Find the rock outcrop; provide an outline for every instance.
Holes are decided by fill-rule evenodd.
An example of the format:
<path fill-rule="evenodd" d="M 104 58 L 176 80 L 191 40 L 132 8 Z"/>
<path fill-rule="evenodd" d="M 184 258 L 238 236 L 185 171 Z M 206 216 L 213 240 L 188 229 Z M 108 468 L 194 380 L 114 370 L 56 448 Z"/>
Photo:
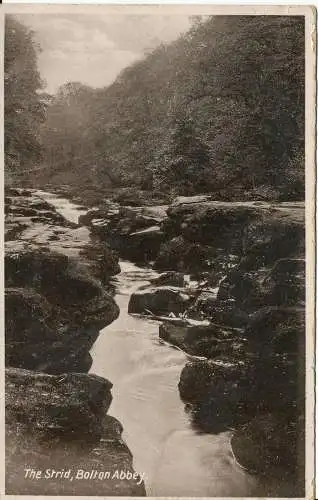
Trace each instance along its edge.
<path fill-rule="evenodd" d="M 103 243 L 91 239 L 88 230 L 68 222 L 32 191 L 10 189 L 6 194 L 5 302 L 6 380 L 6 494 L 59 495 L 144 496 L 145 492 L 143 481 L 133 470 L 131 453 L 121 438 L 122 425 L 107 413 L 112 398 L 110 381 L 88 374 L 92 362 L 89 352 L 101 329 L 117 318 L 119 310 L 112 296 L 111 277 L 120 271 L 116 254 Z"/>
<path fill-rule="evenodd" d="M 179 388 L 181 397 L 191 408 L 194 424 L 207 431 L 216 432 L 225 428 L 234 429 L 233 451 L 238 461 L 249 470 L 266 475 L 281 475 L 284 481 L 293 483 L 295 491 L 302 495 L 304 490 L 304 436 L 305 368 L 305 266 L 304 211 L 301 204 L 254 205 L 245 208 L 242 204 L 230 204 L 232 208 L 224 210 L 224 204 L 220 204 L 220 214 L 214 201 L 196 205 L 186 204 L 167 210 L 171 220 L 168 227 L 174 239 L 176 232 L 193 243 L 215 245 L 214 250 L 235 254 L 239 263 L 229 267 L 219 286 L 217 295 L 210 289 L 209 278 L 186 315 L 198 319 L 209 318 L 212 324 L 199 330 L 183 325 L 161 325 L 161 336 L 192 354 L 204 354 L 208 360 L 188 363 L 181 373 Z M 220 350 L 213 329 L 223 331 L 234 327 L 233 339 Z M 293 452 L 289 453 L 286 446 L 288 441 Z"/>
<path fill-rule="evenodd" d="M 24 191 L 22 195 L 10 196 L 10 209 L 6 216 L 5 275 L 6 341 L 6 361 L 8 365 L 54 373 L 65 371 L 86 371 L 90 368 L 91 362 L 89 351 L 97 337 L 100 329 L 115 320 L 119 313 L 118 307 L 111 296 L 110 277 L 119 272 L 118 259 L 111 250 L 90 240 L 89 234 L 85 228 L 79 228 L 63 219 L 50 205 L 33 194 Z M 34 222 L 29 215 L 23 216 L 28 207 L 38 207 L 38 213 L 47 212 L 44 220 Z"/>
<path fill-rule="evenodd" d="M 62 495 L 139 496 L 144 494 L 144 488 L 140 476 L 133 471 L 131 454 L 121 437 L 122 426 L 116 419 L 106 414 L 112 399 L 110 390 L 112 385 L 109 381 L 93 375 L 74 373 L 52 375 L 19 369 L 9 368 L 6 373 L 6 493 L 13 495 L 21 494 L 38 495 Z"/>
<path fill-rule="evenodd" d="M 166 216 L 166 206 L 151 207 L 143 206 L 136 207 L 130 206 L 121 206 L 113 202 L 109 201 L 104 203 L 102 208 L 90 210 L 86 215 L 80 218 L 81 223 L 88 225 L 93 233 L 97 235 L 124 258 L 140 263 L 152 261 L 156 258 L 160 247 L 165 239 L 165 234 L 161 228 L 161 224 Z"/>
<path fill-rule="evenodd" d="M 165 322 L 159 326 L 159 337 L 168 342 L 179 347 L 183 350 L 192 355 L 199 356 L 204 356 L 208 358 L 213 358 L 223 353 L 228 354 L 229 350 L 239 349 L 242 343 L 240 336 L 236 331 L 230 328 L 221 327 L 212 323 L 208 325 L 202 324 L 194 325 L 190 323 L 180 324 L 173 324 L 170 322 Z"/>
<path fill-rule="evenodd" d="M 154 225 L 160 236 L 153 247 L 149 242 L 151 259 L 138 249 L 138 256 L 145 262 L 154 259 L 154 268 L 164 272 L 161 276 L 132 295 L 129 305 L 129 312 L 150 315 L 156 319 L 166 319 L 158 331 L 161 339 L 179 347 L 191 355 L 207 358 L 187 363 L 180 376 L 179 390 L 196 427 L 207 432 L 216 432 L 230 428 L 234 430 L 233 451 L 238 461 L 250 470 L 263 468 L 263 474 L 270 474 L 281 452 L 278 469 L 285 479 L 294 482 L 299 495 L 303 495 L 303 483 L 296 478 L 301 477 L 304 452 L 303 440 L 297 437 L 304 435 L 305 311 L 305 228 L 304 203 L 234 202 L 217 202 L 206 196 L 177 199 L 163 214 L 161 220 L 144 220 L 144 207 L 119 208 L 117 214 L 111 216 L 108 223 L 101 222 L 101 238 L 109 241 L 113 238 L 115 248 L 124 256 L 130 237 L 137 234 L 141 245 L 147 246 L 146 233 L 153 233 Z M 291 440 L 291 447 L 295 452 L 289 456 L 282 444 L 282 437 Z M 264 446 L 264 454 L 255 451 L 268 439 L 272 439 L 277 445 Z"/>
<path fill-rule="evenodd" d="M 184 313 L 191 303 L 191 297 L 182 289 L 161 286 L 159 287 L 148 288 L 144 290 L 138 290 L 131 295 L 128 307 L 128 312 L 131 313 L 147 314 L 166 315 L 172 313 L 176 315 Z"/>

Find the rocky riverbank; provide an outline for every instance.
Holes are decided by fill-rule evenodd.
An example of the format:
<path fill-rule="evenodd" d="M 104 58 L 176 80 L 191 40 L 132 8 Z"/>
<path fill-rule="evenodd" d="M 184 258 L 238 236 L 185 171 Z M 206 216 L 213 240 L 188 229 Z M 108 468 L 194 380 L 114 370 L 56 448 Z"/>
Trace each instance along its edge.
<path fill-rule="evenodd" d="M 105 243 L 92 240 L 87 229 L 68 222 L 32 190 L 7 189 L 5 200 L 6 217 L 5 237 L 6 379 L 6 494 L 36 494 L 124 496 L 145 496 L 144 484 L 133 469 L 131 453 L 121 437 L 122 425 L 107 414 L 111 401 L 111 384 L 108 380 L 88 374 L 92 361 L 89 352 L 101 329 L 115 320 L 120 312 L 112 296 L 111 277 L 119 272 L 118 257 Z M 76 476 L 79 470 L 86 472 L 109 472 L 102 481 L 97 473 L 82 480 Z M 61 472 L 61 476 L 54 474 L 52 470 Z"/>
<path fill-rule="evenodd" d="M 158 281 L 135 292 L 130 299 L 129 312 L 147 315 L 163 321 L 158 332 L 161 338 L 179 347 L 190 354 L 204 358 L 187 363 L 180 375 L 179 392 L 192 416 L 193 424 L 202 431 L 215 433 L 228 428 L 233 429 L 232 450 L 239 463 L 250 471 L 269 477 L 276 477 L 283 483 L 292 485 L 296 495 L 302 496 L 304 492 L 305 312 L 305 228 L 303 203 L 216 202 L 204 196 L 179 199 L 170 206 L 144 207 L 125 207 L 112 203 L 91 211 L 82 219 L 100 239 L 113 246 L 123 257 L 127 251 L 136 262 L 152 263 L 155 269 L 165 272 Z"/>

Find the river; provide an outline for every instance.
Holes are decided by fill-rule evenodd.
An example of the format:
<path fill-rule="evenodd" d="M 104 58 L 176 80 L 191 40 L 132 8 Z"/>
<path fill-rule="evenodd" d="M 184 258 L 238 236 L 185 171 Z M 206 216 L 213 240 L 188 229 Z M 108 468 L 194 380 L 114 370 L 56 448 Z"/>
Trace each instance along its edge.
<path fill-rule="evenodd" d="M 184 410 L 184 405 L 179 397 L 178 384 L 180 373 L 187 359 L 187 354 L 159 340 L 158 331 L 159 323 L 136 316 L 129 315 L 127 311 L 129 298 L 132 292 L 157 274 L 152 269 L 142 268 L 130 262 L 120 260 L 121 273 L 112 279 L 116 289 L 115 299 L 120 308 L 120 314 L 117 320 L 102 330 L 100 335 L 91 351 L 93 362 L 90 372 L 107 378 L 113 382 L 113 401 L 108 412 L 122 422 L 124 429 L 123 437 L 127 443 L 134 457 L 134 466 L 137 471 L 145 474 L 145 483 L 148 496 L 210 496 L 214 497 L 235 496 L 241 497 L 254 496 L 263 496 L 257 476 L 250 475 L 237 465 L 231 452 L 229 431 L 215 435 L 200 433 L 192 428 L 190 419 Z M 85 211 L 67 200 L 39 190 L 38 195 L 55 206 L 56 210 L 72 222 L 78 222 L 78 216 Z"/>

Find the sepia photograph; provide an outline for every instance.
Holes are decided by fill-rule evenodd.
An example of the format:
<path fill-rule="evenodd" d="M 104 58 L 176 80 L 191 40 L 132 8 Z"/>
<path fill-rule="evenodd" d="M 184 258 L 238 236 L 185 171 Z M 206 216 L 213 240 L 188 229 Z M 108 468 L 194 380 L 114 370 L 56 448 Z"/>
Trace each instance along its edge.
<path fill-rule="evenodd" d="M 315 184 L 315 11 L 305 6 L 258 7 L 173 5 L 7 5 L 3 13 L 4 169 L 4 265 L 5 495 L 108 497 L 210 497 L 313 498 L 313 427 Z"/>

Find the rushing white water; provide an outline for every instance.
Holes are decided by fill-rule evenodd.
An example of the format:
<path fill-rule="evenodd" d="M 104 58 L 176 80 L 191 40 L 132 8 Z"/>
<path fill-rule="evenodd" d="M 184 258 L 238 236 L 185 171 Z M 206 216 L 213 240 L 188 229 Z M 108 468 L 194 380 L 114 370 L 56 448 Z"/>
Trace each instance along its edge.
<path fill-rule="evenodd" d="M 191 427 L 191 420 L 184 410 L 184 405 L 179 397 L 178 384 L 180 373 L 187 359 L 186 354 L 160 341 L 158 335 L 158 322 L 130 315 L 127 311 L 130 294 L 155 275 L 154 271 L 138 267 L 128 261 L 120 261 L 122 271 L 113 281 L 116 287 L 115 299 L 120 308 L 120 315 L 118 319 L 102 331 L 91 352 L 93 360 L 91 372 L 109 379 L 113 382 L 113 400 L 109 412 L 123 423 L 124 429 L 123 436 L 133 454 L 135 470 L 146 474 L 145 481 L 148 496 L 262 496 L 257 478 L 248 474 L 237 465 L 231 453 L 229 432 L 216 435 L 199 433 Z M 42 198 L 54 205 L 59 212 L 73 222 L 77 222 L 80 212 L 76 206 L 68 201 L 46 193 L 41 192 Z"/>
<path fill-rule="evenodd" d="M 87 213 L 87 209 L 84 209 L 66 199 L 62 198 L 57 195 L 40 190 L 38 190 L 34 193 L 56 208 L 56 211 L 62 215 L 66 219 L 73 223 L 78 223 L 79 216 Z"/>
<path fill-rule="evenodd" d="M 128 315 L 127 311 L 129 298 L 132 292 L 147 281 L 154 273 L 150 270 L 144 270 L 128 262 L 120 261 L 122 273 L 116 278 L 117 292 L 115 299 L 121 311 L 118 319 L 102 331 L 91 352 L 93 363 L 91 372 L 108 378 L 114 383 L 112 403 L 110 413 L 124 423 L 124 438 L 132 451 L 136 470 L 146 474 L 146 482 L 147 494 L 151 496 L 248 496 L 255 487 L 255 478 L 247 474 L 237 466 L 232 456 L 229 441 L 229 432 L 217 435 L 196 433 L 193 428 L 178 393 L 178 383 L 181 371 L 186 361 L 185 353 L 159 341 L 157 322 L 134 316 Z"/>

